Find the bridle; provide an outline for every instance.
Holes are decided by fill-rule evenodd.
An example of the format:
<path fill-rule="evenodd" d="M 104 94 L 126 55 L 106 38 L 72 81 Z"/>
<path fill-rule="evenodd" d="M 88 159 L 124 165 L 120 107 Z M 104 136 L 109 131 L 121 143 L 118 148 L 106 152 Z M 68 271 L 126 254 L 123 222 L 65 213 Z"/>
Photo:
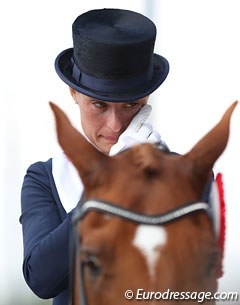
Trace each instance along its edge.
<path fill-rule="evenodd" d="M 78 305 L 74 304 L 74 279 L 75 261 L 79 262 L 78 266 L 79 282 L 79 295 L 78 304 L 87 305 L 87 301 L 84 286 L 84 267 L 82 262 L 80 262 L 80 240 L 77 228 L 78 223 L 86 216 L 88 212 L 93 211 L 103 213 L 121 218 L 138 224 L 153 225 L 164 225 L 171 222 L 193 213 L 201 210 L 208 211 L 210 206 L 205 202 L 192 202 L 184 204 L 177 208 L 162 214 L 152 216 L 134 212 L 111 203 L 97 200 L 88 200 L 84 202 L 79 204 L 78 205 L 72 219 L 73 225 L 73 236 L 72 259 L 72 275 L 70 279 L 70 285 L 69 289 L 71 294 L 71 305 Z"/>

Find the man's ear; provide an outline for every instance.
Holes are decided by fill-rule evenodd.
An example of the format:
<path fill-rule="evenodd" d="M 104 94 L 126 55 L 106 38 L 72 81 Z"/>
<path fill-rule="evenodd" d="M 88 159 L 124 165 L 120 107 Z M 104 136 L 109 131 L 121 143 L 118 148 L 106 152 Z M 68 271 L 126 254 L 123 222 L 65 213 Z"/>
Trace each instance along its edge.
<path fill-rule="evenodd" d="M 73 89 L 73 88 L 69 86 L 69 90 L 72 97 L 76 104 L 77 102 L 77 97 L 76 99 L 77 91 Z"/>

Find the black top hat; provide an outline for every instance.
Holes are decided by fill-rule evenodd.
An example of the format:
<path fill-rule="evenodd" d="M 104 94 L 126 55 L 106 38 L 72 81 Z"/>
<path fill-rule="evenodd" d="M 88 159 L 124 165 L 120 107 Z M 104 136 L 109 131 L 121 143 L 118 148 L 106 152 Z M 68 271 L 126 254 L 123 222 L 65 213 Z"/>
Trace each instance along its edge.
<path fill-rule="evenodd" d="M 153 53 L 156 36 L 156 28 L 153 22 L 146 17 L 138 13 L 126 10 L 116 9 L 102 9 L 89 11 L 79 16 L 74 22 L 72 27 L 73 35 L 73 48 L 65 50 L 58 55 L 55 62 L 56 71 L 62 80 L 75 90 L 89 96 L 102 100 L 116 102 L 130 102 L 148 95 L 158 88 L 167 76 L 169 69 L 168 61 L 163 57 Z"/>

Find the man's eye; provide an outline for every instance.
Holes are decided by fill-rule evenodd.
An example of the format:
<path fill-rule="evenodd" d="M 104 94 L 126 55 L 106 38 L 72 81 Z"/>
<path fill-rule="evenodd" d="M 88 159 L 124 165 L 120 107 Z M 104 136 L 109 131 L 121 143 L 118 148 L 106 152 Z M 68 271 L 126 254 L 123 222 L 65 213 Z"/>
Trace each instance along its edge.
<path fill-rule="evenodd" d="M 133 109 L 137 107 L 139 105 L 136 103 L 126 103 L 125 106 L 125 108 L 129 109 Z"/>
<path fill-rule="evenodd" d="M 106 107 L 106 104 L 103 102 L 95 101 L 97 102 L 93 102 L 93 105 L 98 108 L 102 108 Z"/>

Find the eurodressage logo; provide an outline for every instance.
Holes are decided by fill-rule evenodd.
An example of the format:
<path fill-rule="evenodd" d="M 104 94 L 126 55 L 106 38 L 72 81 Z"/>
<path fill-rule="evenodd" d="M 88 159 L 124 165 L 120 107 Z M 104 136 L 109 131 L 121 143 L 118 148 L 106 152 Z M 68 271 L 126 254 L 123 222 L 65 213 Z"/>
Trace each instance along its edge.
<path fill-rule="evenodd" d="M 235 301 L 239 300 L 239 296 L 237 292 L 218 292 L 214 293 L 208 292 L 173 292 L 168 289 L 168 290 L 164 292 L 160 292 L 144 291 L 143 289 L 139 288 L 135 293 L 131 290 L 126 290 L 125 293 L 125 299 L 130 300 L 135 299 L 139 301 L 148 300 L 195 300 L 199 303 L 203 303 L 206 300 L 213 300 L 220 301 L 218 300 L 227 301 L 225 300 L 231 301 Z"/>

